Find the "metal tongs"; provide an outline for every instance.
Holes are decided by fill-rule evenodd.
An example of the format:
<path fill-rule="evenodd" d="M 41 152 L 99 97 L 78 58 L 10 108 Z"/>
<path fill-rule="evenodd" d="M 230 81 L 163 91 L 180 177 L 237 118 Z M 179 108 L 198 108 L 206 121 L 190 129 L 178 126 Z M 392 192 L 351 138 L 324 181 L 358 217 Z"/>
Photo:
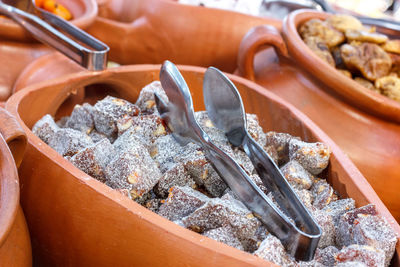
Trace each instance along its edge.
<path fill-rule="evenodd" d="M 38 40 L 56 49 L 89 70 L 102 70 L 106 68 L 107 58 L 109 47 L 85 32 L 61 18 L 48 12 L 36 7 L 33 0 L 0 0 L 0 13 L 9 17 L 19 24 L 34 36 Z M 69 35 L 63 34 L 61 31 Z"/>
<path fill-rule="evenodd" d="M 194 142 L 202 147 L 208 160 L 212 163 L 213 167 L 245 205 L 264 223 L 269 231 L 279 238 L 289 254 L 301 261 L 308 261 L 312 259 L 321 235 L 321 230 L 312 217 L 293 191 L 277 166 L 268 155 L 247 133 L 245 115 L 243 106 L 237 107 L 238 103 L 242 105 L 239 93 L 227 77 L 215 68 L 209 68 L 205 74 L 203 87 L 206 105 L 210 117 L 217 126 L 227 133 L 228 140 L 235 146 L 243 146 L 253 163 L 264 184 L 273 194 L 281 209 L 290 216 L 293 222 L 282 212 L 271 201 L 259 188 L 239 165 L 236 161 L 212 143 L 209 137 L 201 128 L 195 120 L 192 100 L 189 88 L 175 65 L 167 60 L 163 65 L 160 72 L 160 81 L 169 99 L 168 105 L 156 93 L 155 98 L 158 111 L 177 141 L 182 145 Z M 232 130 L 226 132 L 228 127 Z"/>

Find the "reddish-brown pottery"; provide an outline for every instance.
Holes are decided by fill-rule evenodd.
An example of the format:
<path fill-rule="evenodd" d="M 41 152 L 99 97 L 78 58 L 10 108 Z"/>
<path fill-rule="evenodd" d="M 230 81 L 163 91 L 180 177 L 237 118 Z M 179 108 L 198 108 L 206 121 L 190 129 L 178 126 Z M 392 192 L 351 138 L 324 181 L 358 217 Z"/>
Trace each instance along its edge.
<path fill-rule="evenodd" d="M 79 28 L 86 29 L 89 25 L 93 23 L 97 15 L 98 8 L 96 0 L 57 0 L 57 2 L 65 6 L 72 14 L 73 18 L 70 22 Z M 34 41 L 33 37 L 19 25 L 12 20 L 6 17 L 0 17 L 0 37 L 10 40 L 28 42 Z"/>
<path fill-rule="evenodd" d="M 261 26 L 251 29 L 242 41 L 238 58 L 238 68 L 240 75 L 254 81 L 280 96 L 305 113 L 335 141 L 351 159 L 367 179 L 397 220 L 400 220 L 400 199 L 399 195 L 400 181 L 400 126 L 397 120 L 400 116 L 396 111 L 400 104 L 360 86 L 350 79 L 344 76 L 314 55 L 312 51 L 304 44 L 295 30 L 303 22 L 312 18 L 327 18 L 327 14 L 307 10 L 292 12 L 287 18 L 283 26 L 284 40 L 278 32 L 269 26 Z M 262 48 L 274 45 L 276 53 L 271 49 L 267 49 L 257 54 Z M 286 50 L 289 50 L 290 58 L 287 57 Z M 364 110 L 368 105 L 369 111 Z"/>
<path fill-rule="evenodd" d="M 0 107 L 0 162 L 1 166 L 0 171 L 0 266 L 4 266 L 27 267 L 32 266 L 32 258 L 30 238 L 26 221 L 19 202 L 19 196 L 20 192 L 18 174 L 16 168 L 21 162 L 27 142 L 25 133 L 15 119 L 4 109 Z"/>
<path fill-rule="evenodd" d="M 121 64 L 158 64 L 167 59 L 179 64 L 185 64 L 203 66 L 214 66 L 229 72 L 233 72 L 236 65 L 236 59 L 241 39 L 250 28 L 257 25 L 270 24 L 280 28 L 282 24 L 280 20 L 264 18 L 242 14 L 237 12 L 204 7 L 184 5 L 171 0 L 99 0 L 99 15 L 94 23 L 86 30 L 91 34 L 109 45 L 110 49 L 110 59 Z"/>
<path fill-rule="evenodd" d="M 21 184 L 21 202 L 28 222 L 32 240 L 34 263 L 40 266 L 168 266 L 272 266 L 272 264 L 251 255 L 205 237 L 181 227 L 150 211 L 81 171 L 34 135 L 30 130 L 36 121 L 48 113 L 58 118 L 70 113 L 74 105 L 86 101 L 93 103 L 109 94 L 135 102 L 141 88 L 152 81 L 158 80 L 160 65 L 138 65 L 117 68 L 95 73 L 81 72 L 33 85 L 19 91 L 8 100 L 6 107 L 20 122 L 28 136 L 28 144 L 24 159 L 20 168 Z M 400 227 L 363 176 L 337 145 L 308 118 L 291 105 L 274 94 L 251 82 L 233 75 L 228 75 L 240 91 L 247 112 L 256 113 L 264 130 L 272 130 L 284 132 L 299 136 L 307 141 L 322 141 L 331 147 L 332 154 L 327 173 L 327 179 L 342 197 L 353 197 L 358 206 L 373 202 L 381 214 L 385 216 L 396 232 L 400 234 Z M 191 90 L 196 110 L 203 110 L 202 84 L 205 68 L 181 66 L 179 67 Z M 400 244 L 392 264 L 399 266 Z M 70 97 L 76 95 L 81 97 Z"/>

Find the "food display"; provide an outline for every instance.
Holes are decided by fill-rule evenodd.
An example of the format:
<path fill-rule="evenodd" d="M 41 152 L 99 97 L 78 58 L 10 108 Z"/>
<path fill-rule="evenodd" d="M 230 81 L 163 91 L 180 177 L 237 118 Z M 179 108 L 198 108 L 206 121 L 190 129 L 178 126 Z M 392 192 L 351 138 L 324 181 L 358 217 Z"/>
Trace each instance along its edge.
<path fill-rule="evenodd" d="M 160 117 L 155 106 L 154 93 L 162 97 L 164 101 L 168 99 L 159 82 L 154 82 L 143 88 L 135 104 L 122 99 L 109 96 L 93 105 L 88 104 L 76 105 L 70 116 L 61 118 L 56 123 L 51 115 L 46 115 L 33 126 L 32 131 L 43 141 L 81 170 L 147 208 L 185 228 L 280 265 L 289 266 L 388 266 L 394 253 L 397 237 L 385 219 L 377 213 L 374 204 L 356 208 L 354 200 L 340 197 L 325 178 L 324 170 L 329 164 L 330 148 L 322 143 L 308 143 L 286 133 L 266 132 L 259 126 L 257 115 L 247 114 L 248 129 L 253 138 L 268 152 L 281 169 L 286 178 L 323 231 L 315 257 L 311 262 L 296 262 L 286 252 L 280 241 L 266 230 L 263 225 L 231 191 L 209 163 L 200 147 L 192 143 L 182 146 L 176 142 Z M 263 185 L 250 160 L 242 150 L 231 147 L 222 131 L 215 128 L 205 112 L 196 112 L 196 119 L 200 125 L 220 148 L 233 157 L 261 189 L 274 201 L 273 197 Z"/>
<path fill-rule="evenodd" d="M 63 5 L 54 0 L 35 0 L 35 4 L 36 6 L 54 14 L 66 20 L 70 20 L 72 19 L 72 15 L 70 11 Z"/>
<path fill-rule="evenodd" d="M 400 102 L 400 74 L 398 66 L 400 62 L 400 40 L 390 40 L 386 35 L 376 32 L 374 27 L 369 27 L 363 26 L 359 20 L 351 16 L 345 15 L 333 15 L 324 21 L 317 19 L 311 19 L 304 23 L 298 30 L 304 42 L 318 57 L 345 75 L 366 88 Z"/>

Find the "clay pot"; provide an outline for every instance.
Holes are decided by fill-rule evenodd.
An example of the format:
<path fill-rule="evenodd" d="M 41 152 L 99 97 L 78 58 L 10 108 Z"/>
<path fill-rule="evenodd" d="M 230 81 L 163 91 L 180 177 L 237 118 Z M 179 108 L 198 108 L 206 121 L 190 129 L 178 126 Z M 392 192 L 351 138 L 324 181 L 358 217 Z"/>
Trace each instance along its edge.
<path fill-rule="evenodd" d="M 21 163 L 26 145 L 27 141 L 25 133 L 15 119 L 4 109 L 0 107 L 0 162 L 1 166 L 0 171 L 0 186 L 1 190 L 0 195 L 0 266 L 10 266 L 27 267 L 32 265 L 31 247 L 28 229 L 26 223 L 22 210 L 19 203 L 19 181 L 16 167 Z"/>
<path fill-rule="evenodd" d="M 34 261 L 38 266 L 66 265 L 71 266 L 175 266 L 180 265 L 203 266 L 272 266 L 272 264 L 183 228 L 150 211 L 81 171 L 44 143 L 30 131 L 35 122 L 48 113 L 58 118 L 70 113 L 73 107 L 78 101 L 71 100 L 70 96 L 76 94 L 84 95 L 78 102 L 87 101 L 93 103 L 109 94 L 135 102 L 141 88 L 150 82 L 158 79 L 160 65 L 138 65 L 117 68 L 95 73 L 82 72 L 27 87 L 13 95 L 6 104 L 7 109 L 15 115 L 27 133 L 29 144 L 20 170 L 21 180 L 21 202 L 29 224 L 32 238 Z M 396 232 L 400 234 L 400 227 L 358 170 L 333 142 L 309 119 L 288 103 L 256 84 L 235 76 L 229 75 L 240 91 L 247 112 L 258 114 L 263 129 L 287 132 L 309 141 L 321 141 L 331 146 L 332 154 L 327 174 L 328 180 L 342 196 L 354 198 L 358 206 L 370 203 L 376 204 L 380 213 L 386 217 Z M 191 89 L 196 110 L 203 110 L 202 83 L 205 68 L 182 66 L 179 68 Z M 394 262 L 399 263 L 400 242 Z"/>
<path fill-rule="evenodd" d="M 80 28 L 85 29 L 94 21 L 97 14 L 98 9 L 96 0 L 57 0 L 57 2 L 65 6 L 72 14 L 73 18 L 70 22 L 76 26 Z M 0 36 L 9 40 L 19 41 L 26 42 L 31 42 L 36 40 L 19 25 L 12 20 L 8 18 L 4 17 L 0 17 Z"/>
<path fill-rule="evenodd" d="M 167 59 L 179 64 L 186 64 L 202 66 L 214 66 L 229 72 L 234 72 L 237 54 L 240 42 L 245 33 L 252 27 L 257 25 L 268 24 L 281 28 L 281 21 L 277 20 L 257 17 L 224 10 L 185 5 L 169 0 L 148 0 L 144 1 L 136 0 L 99 0 L 99 15 L 94 23 L 86 30 L 91 34 L 106 43 L 110 48 L 110 59 L 121 64 L 126 64 L 161 63 Z"/>
<path fill-rule="evenodd" d="M 369 91 L 341 74 L 315 56 L 312 52 L 301 40 L 294 41 L 299 35 L 293 32 L 299 25 L 299 16 L 303 22 L 307 19 L 314 18 L 312 14 L 320 18 L 328 15 L 312 11 L 296 11 L 288 16 L 283 29 L 284 35 L 291 59 L 286 54 L 285 42 L 276 30 L 265 26 L 256 27 L 249 31 L 242 41 L 238 58 L 238 71 L 240 75 L 254 81 L 280 96 L 298 108 L 308 116 L 331 137 L 352 160 L 367 179 L 396 219 L 400 221 L 400 205 L 398 189 L 400 185 L 400 126 L 397 122 L 382 119 L 375 111 L 366 112 L 361 106 L 364 102 L 370 104 L 375 101 L 375 110 L 381 110 L 390 113 L 394 110 L 390 107 L 392 100 Z M 257 54 L 256 53 L 262 49 L 269 46 L 277 49 L 265 49 Z M 352 101 L 347 101 L 349 96 L 353 96 Z M 348 92 L 348 96 L 342 95 Z M 354 83 L 356 87 L 352 87 Z"/>

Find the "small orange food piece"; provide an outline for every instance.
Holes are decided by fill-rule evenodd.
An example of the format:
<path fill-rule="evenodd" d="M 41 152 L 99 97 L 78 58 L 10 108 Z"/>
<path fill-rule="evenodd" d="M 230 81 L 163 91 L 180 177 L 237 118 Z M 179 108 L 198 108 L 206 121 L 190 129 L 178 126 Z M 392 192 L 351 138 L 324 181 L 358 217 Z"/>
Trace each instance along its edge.
<path fill-rule="evenodd" d="M 63 6 L 64 5 L 58 4 L 57 5 L 57 6 L 55 10 L 52 12 L 56 15 L 57 15 L 66 20 L 68 20 L 72 19 L 72 16 L 68 9 Z"/>
<path fill-rule="evenodd" d="M 35 0 L 35 5 L 38 7 L 42 8 L 44 4 L 45 0 Z"/>
<path fill-rule="evenodd" d="M 48 11 L 52 13 L 54 13 L 55 10 L 57 6 L 57 3 L 55 1 L 51 0 L 44 0 L 43 8 L 47 11 Z"/>

